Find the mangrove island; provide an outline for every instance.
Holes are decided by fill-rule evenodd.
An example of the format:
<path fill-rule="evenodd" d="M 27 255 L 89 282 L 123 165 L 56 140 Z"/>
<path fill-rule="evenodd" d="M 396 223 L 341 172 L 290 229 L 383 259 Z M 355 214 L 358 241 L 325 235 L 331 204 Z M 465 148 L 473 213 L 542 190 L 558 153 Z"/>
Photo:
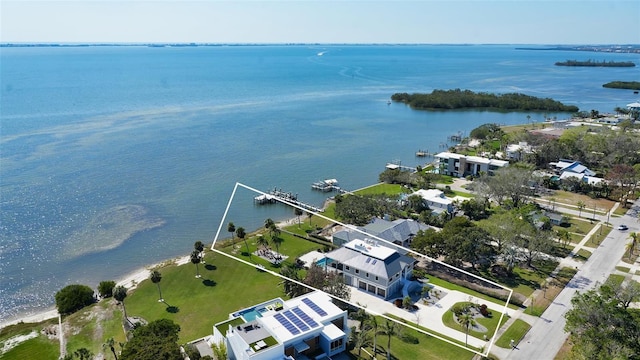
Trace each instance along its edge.
<path fill-rule="evenodd" d="M 625 89 L 636 90 L 640 90 L 640 82 L 636 81 L 613 81 L 602 85 L 603 87 L 608 88 Z"/>
<path fill-rule="evenodd" d="M 556 62 L 555 65 L 558 66 L 569 66 L 590 67 L 634 67 L 636 66 L 634 62 L 630 61 L 617 62 L 615 61 L 603 61 L 599 62 L 590 59 L 586 61 L 568 60 L 564 62 Z"/>
<path fill-rule="evenodd" d="M 579 112 L 579 107 L 572 105 L 566 105 L 549 98 L 540 98 L 518 93 L 510 93 L 499 95 L 489 93 L 481 92 L 476 93 L 469 90 L 464 90 L 456 89 L 454 90 L 434 90 L 431 94 L 419 93 L 410 94 L 406 93 L 396 93 L 391 96 L 391 100 L 398 102 L 403 102 L 415 109 L 421 109 L 425 110 L 434 109 L 492 109 L 514 111 L 542 111 L 565 112 Z"/>

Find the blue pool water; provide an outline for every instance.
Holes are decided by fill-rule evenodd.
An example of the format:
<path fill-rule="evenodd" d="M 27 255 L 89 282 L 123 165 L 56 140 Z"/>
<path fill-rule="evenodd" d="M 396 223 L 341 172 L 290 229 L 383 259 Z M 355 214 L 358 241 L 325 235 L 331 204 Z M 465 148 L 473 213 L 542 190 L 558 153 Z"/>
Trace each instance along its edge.
<path fill-rule="evenodd" d="M 246 322 L 249 322 L 254 320 L 257 318 L 262 317 L 261 313 L 258 309 L 254 308 L 246 310 L 244 310 L 238 314 L 244 318 Z"/>
<path fill-rule="evenodd" d="M 322 267 L 327 265 L 331 264 L 333 260 L 331 259 L 326 258 L 322 258 L 322 259 L 316 261 L 316 264 Z"/>

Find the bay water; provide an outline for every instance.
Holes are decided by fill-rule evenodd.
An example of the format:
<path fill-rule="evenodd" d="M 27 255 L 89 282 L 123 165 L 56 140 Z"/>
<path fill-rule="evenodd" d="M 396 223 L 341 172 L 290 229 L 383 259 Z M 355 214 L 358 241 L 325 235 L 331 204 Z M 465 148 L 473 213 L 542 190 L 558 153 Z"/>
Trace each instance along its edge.
<path fill-rule="evenodd" d="M 83 283 L 94 287 L 102 280 L 117 279 L 142 266 L 189 253 L 197 239 L 211 244 L 236 181 L 267 192 L 275 187 L 298 194 L 301 200 L 320 207 L 328 194 L 311 191 L 310 183 L 327 178 L 337 178 L 344 189 L 356 189 L 376 182 L 388 161 L 414 166 L 427 161 L 414 155 L 417 150 L 442 151 L 449 135 L 464 134 L 484 123 L 515 124 L 543 120 L 543 113 L 475 111 L 417 111 L 398 103 L 387 103 L 393 93 L 457 88 L 499 93 L 518 92 L 540 97 L 549 97 L 588 111 L 610 112 L 639 98 L 632 91 L 602 88 L 607 81 L 640 79 L 638 68 L 577 68 L 553 66 L 555 62 L 570 59 L 638 61 L 638 55 L 519 50 L 508 45 L 459 46 L 432 45 L 396 46 L 315 45 L 273 46 L 123 47 L 58 47 L 0 48 L 0 319 L 7 320 L 53 306 L 55 291 L 70 283 Z M 253 231 L 265 220 L 265 209 L 251 205 L 252 195 L 240 197 L 226 219 Z M 269 210 L 268 216 L 280 219 L 292 216 L 290 210 Z M 545 114 L 562 120 L 569 114 Z"/>

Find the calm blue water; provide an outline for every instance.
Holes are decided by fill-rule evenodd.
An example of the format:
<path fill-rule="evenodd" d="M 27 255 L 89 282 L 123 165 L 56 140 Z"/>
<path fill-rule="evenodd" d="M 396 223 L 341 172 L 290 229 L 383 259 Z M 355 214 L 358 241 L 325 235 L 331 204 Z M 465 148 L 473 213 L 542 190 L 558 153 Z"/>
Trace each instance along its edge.
<path fill-rule="evenodd" d="M 312 192 L 310 183 L 326 178 L 337 178 L 345 189 L 353 189 L 374 183 L 387 162 L 398 160 L 408 166 L 422 163 L 413 156 L 417 149 L 436 151 L 449 135 L 489 122 L 511 124 L 525 122 L 527 114 L 541 121 L 542 114 L 479 112 L 416 112 L 401 104 L 386 104 L 393 92 L 426 92 L 436 89 L 459 88 L 492 92 L 521 92 L 578 105 L 583 110 L 609 111 L 638 99 L 629 91 L 601 88 L 609 80 L 640 80 L 639 68 L 572 68 L 552 66 L 554 62 L 567 59 L 630 60 L 640 63 L 637 55 L 514 50 L 511 46 L 236 46 L 183 48 L 113 47 L 66 48 L 1 48 L 0 53 L 1 108 L 0 172 L 0 320 L 51 306 L 54 292 L 68 283 L 95 285 L 101 280 L 116 279 L 141 266 L 188 253 L 196 240 L 212 241 L 236 181 L 265 191 L 274 187 L 300 194 L 300 199 L 320 206 L 327 194 Z M 252 193 L 239 190 L 227 220 L 250 230 L 259 227 L 267 216 L 277 219 L 290 216 L 289 210 L 251 206 Z"/>

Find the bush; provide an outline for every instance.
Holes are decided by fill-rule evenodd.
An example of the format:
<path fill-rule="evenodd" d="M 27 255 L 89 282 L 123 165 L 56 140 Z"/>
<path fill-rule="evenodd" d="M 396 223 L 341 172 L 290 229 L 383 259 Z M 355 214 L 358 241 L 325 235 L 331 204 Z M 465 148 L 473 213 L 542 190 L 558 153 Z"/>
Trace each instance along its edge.
<path fill-rule="evenodd" d="M 490 310 L 489 312 L 487 305 L 485 304 L 481 304 L 479 308 L 479 312 L 485 317 L 491 317 L 492 314 Z"/>
<path fill-rule="evenodd" d="M 79 310 L 86 306 L 90 305 L 95 302 L 94 291 L 89 287 L 85 285 L 73 284 L 65 287 L 56 293 L 55 297 L 57 310 L 61 314 L 70 314 Z"/>
<path fill-rule="evenodd" d="M 403 342 L 411 344 L 419 344 L 419 339 L 416 337 L 410 334 L 402 334 L 400 338 Z"/>
<path fill-rule="evenodd" d="M 104 298 L 108 298 L 112 296 L 113 294 L 113 290 L 116 284 L 115 281 L 103 281 L 99 283 L 98 290 L 100 297 Z"/>

